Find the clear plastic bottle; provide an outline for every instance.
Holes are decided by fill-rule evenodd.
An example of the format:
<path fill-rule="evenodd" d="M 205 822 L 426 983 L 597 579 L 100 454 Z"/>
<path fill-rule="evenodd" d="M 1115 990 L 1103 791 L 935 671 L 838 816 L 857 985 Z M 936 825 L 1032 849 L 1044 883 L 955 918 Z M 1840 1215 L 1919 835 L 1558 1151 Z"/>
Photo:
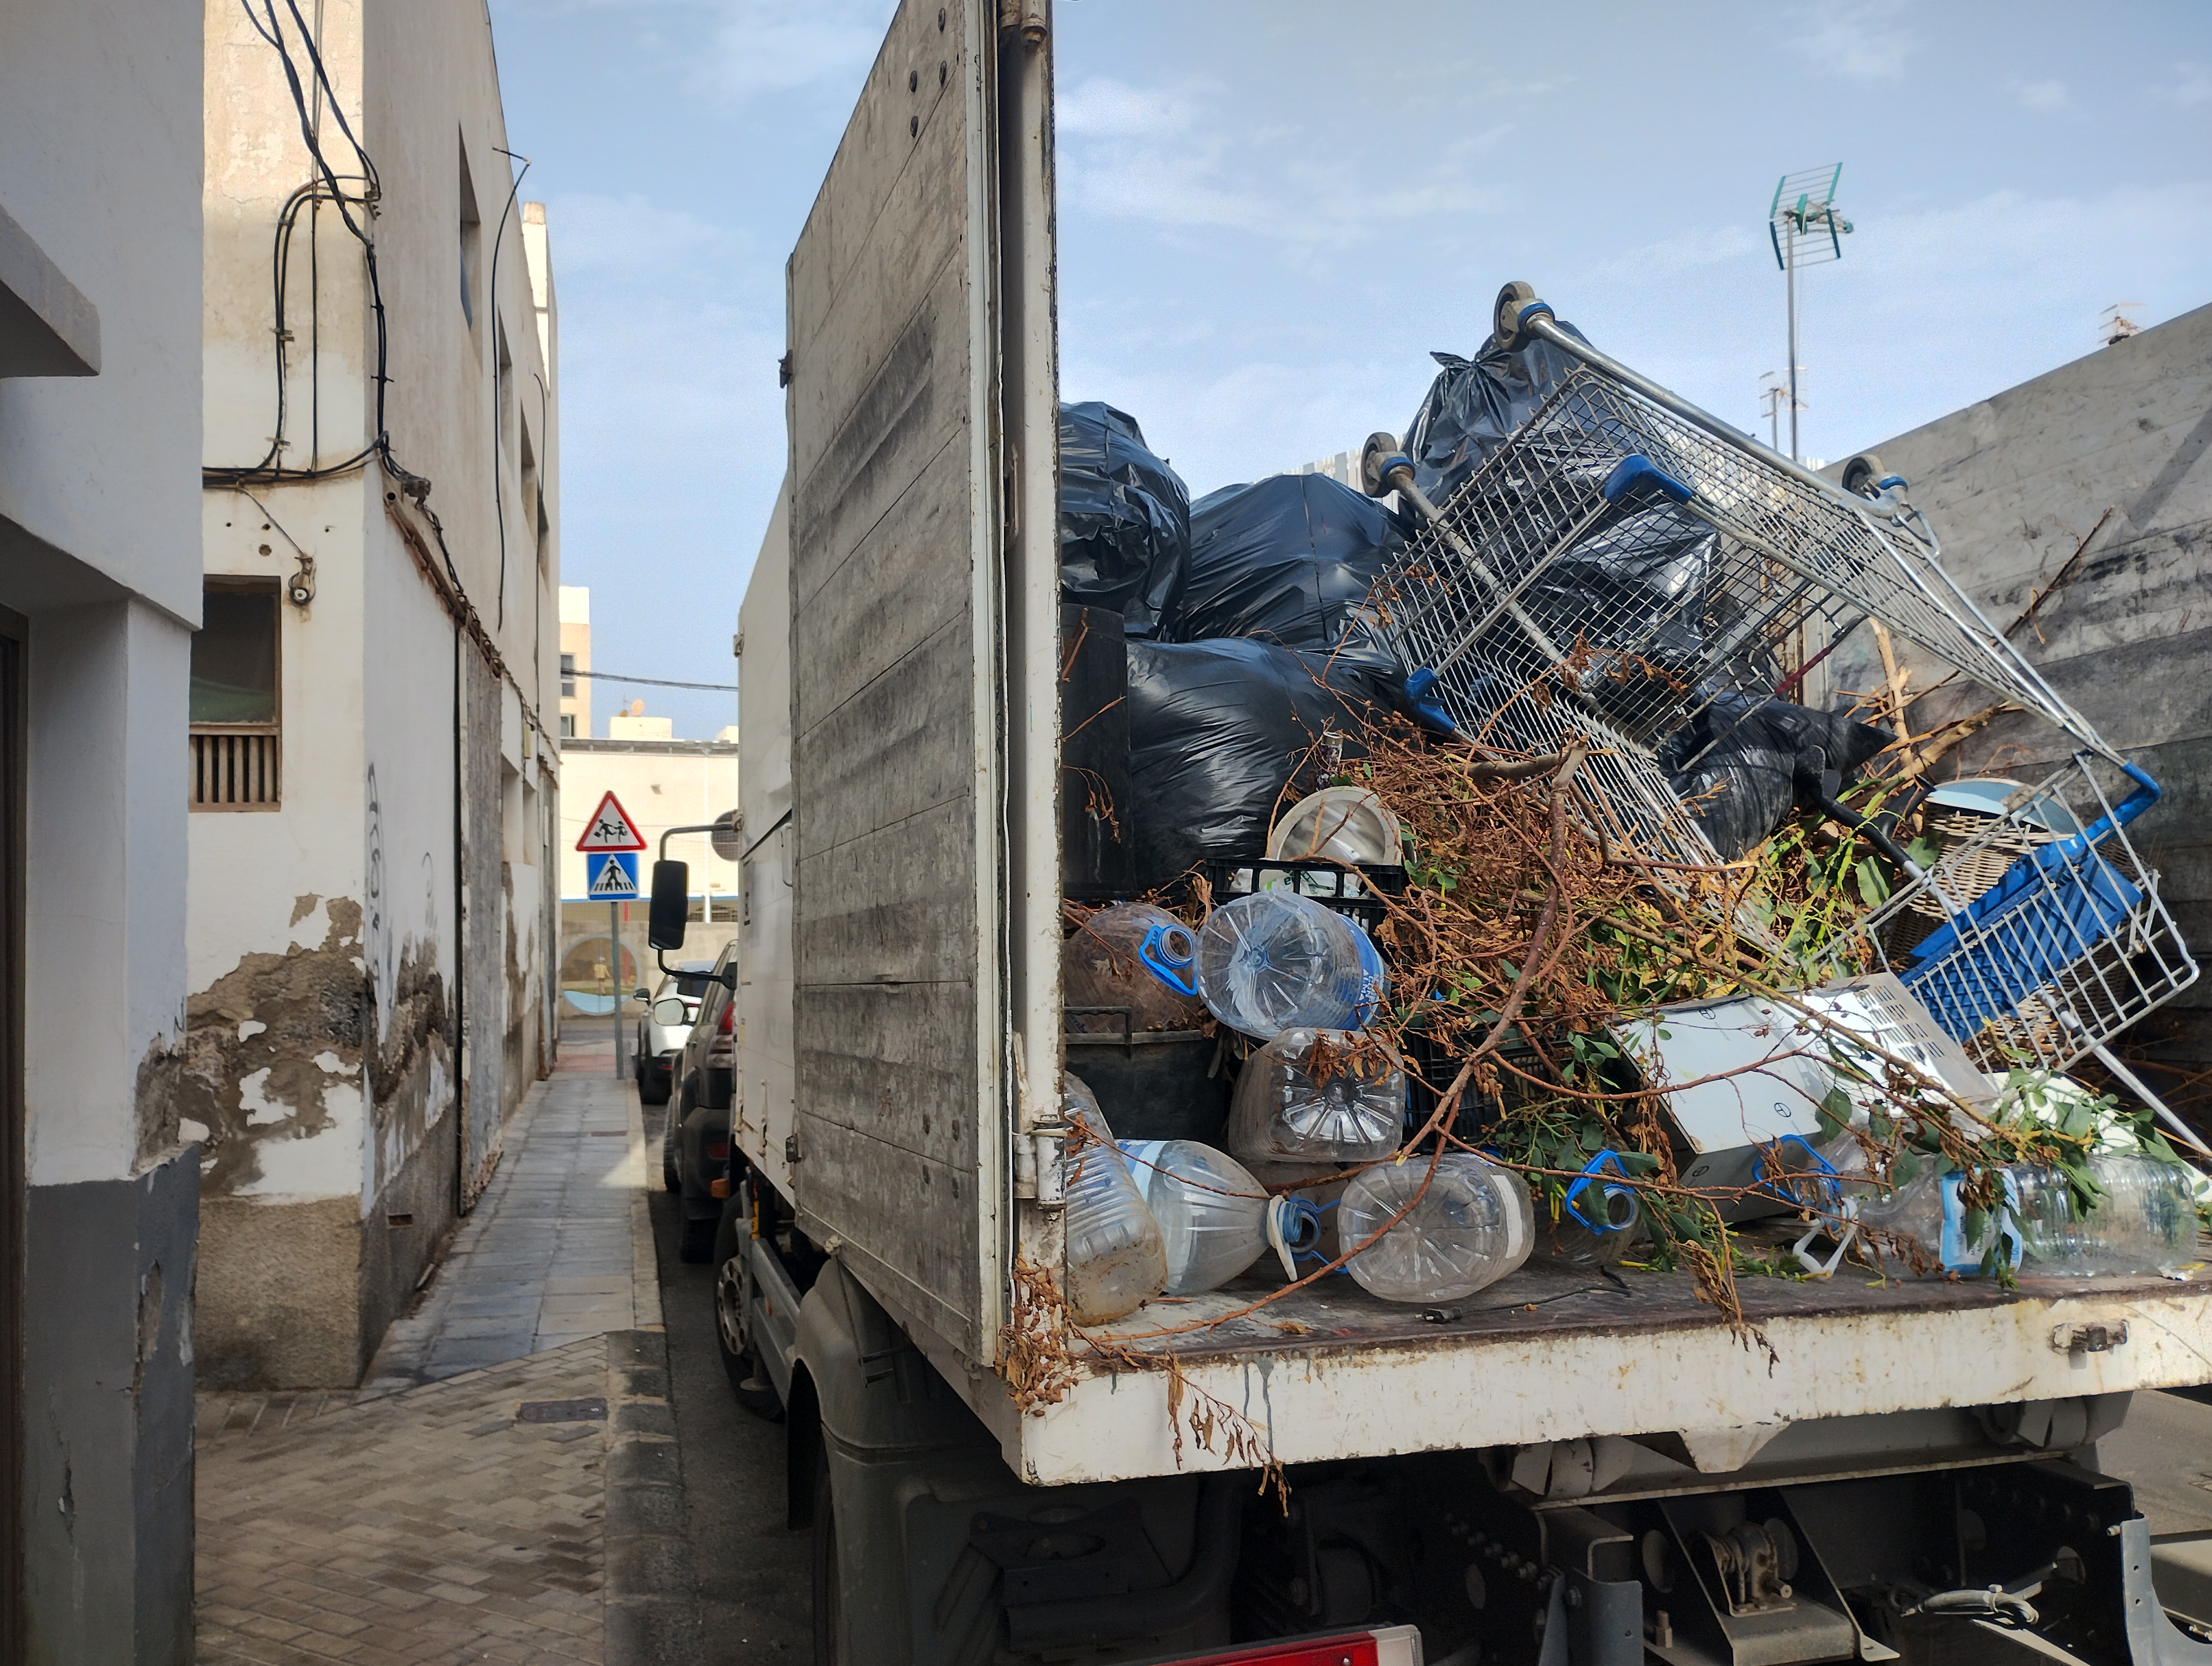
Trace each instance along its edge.
<path fill-rule="evenodd" d="M 1364 1243 L 1420 1194 L 1419 1202 L 1370 1246 L 1352 1256 L 1347 1266 L 1353 1277 L 1370 1292 L 1386 1300 L 1422 1304 L 1454 1299 L 1480 1289 L 1522 1267 L 1532 1252 L 1534 1233 L 1534 1212 L 1528 1188 L 1518 1175 L 1471 1152 L 1452 1152 L 1436 1162 L 1432 1179 L 1429 1158 L 1419 1156 L 1367 1170 L 1347 1184 L 1339 1211 L 1339 1239 L 1346 1249 Z"/>
<path fill-rule="evenodd" d="M 1212 1290 L 1246 1270 L 1269 1246 L 1267 1222 L 1271 1200 L 1259 1182 L 1229 1156 L 1194 1140 L 1121 1141 L 1120 1148 L 1160 1231 L 1167 1262 L 1166 1294 L 1186 1296 Z"/>
<path fill-rule="evenodd" d="M 2063 1175 L 2057 1170 L 2022 1167 L 2011 1170 L 2019 1196 L 2018 1221 L 2025 1252 L 2024 1273 L 2048 1276 L 2169 1273 L 2197 1259 L 2197 1219 L 2190 1171 L 2183 1166 L 2136 1152 L 2103 1152 L 2091 1158 L 2088 1169 L 2105 1195 L 2086 1213 L 2078 1207 Z"/>
<path fill-rule="evenodd" d="M 1233 1152 L 1247 1160 L 1349 1163 L 1370 1161 L 1391 1155 L 1401 1143 L 1407 1086 L 1397 1054 L 1384 1045 L 1355 1050 L 1357 1037 L 1347 1031 L 1297 1027 L 1283 1031 L 1246 1061 L 1237 1081 L 1225 1140 Z"/>
<path fill-rule="evenodd" d="M 1115 1142 L 1095 1096 L 1073 1073 L 1063 1075 L 1067 1121 L 1085 1129 L 1090 1138 L 1070 1140 L 1064 1175 L 1065 1295 L 1070 1316 L 1079 1324 L 1099 1324 L 1123 1316 L 1164 1289 L 1168 1267 L 1161 1231 Z"/>
<path fill-rule="evenodd" d="M 1388 989 L 1380 959 L 1358 925 L 1311 899 L 1285 891 L 1266 891 L 1232 899 L 1212 911 L 1199 935 L 1199 984 L 1208 1008 L 1231 1028 L 1265 1040 L 1292 1027 L 1345 1030 L 1358 1028 L 1376 1010 Z"/>
<path fill-rule="evenodd" d="M 1073 933 L 1064 945 L 1063 998 L 1070 1007 L 1127 1008 L 1129 1029 L 1138 1032 L 1196 1029 L 1206 1013 L 1196 984 L 1196 932 L 1164 910 L 1149 904 L 1127 903 L 1102 909 Z M 1121 1028 L 1117 1015 L 1092 1013 L 1080 1015 L 1071 1022 L 1085 1031 L 1109 1032 Z"/>
<path fill-rule="evenodd" d="M 2017 1221 L 2019 1194 L 2012 1171 L 1999 1172 L 2005 1194 L 2004 1207 L 1975 1215 L 1960 1195 L 1963 1176 L 1957 1172 L 1942 1175 L 1924 1171 L 1887 1195 L 1870 1193 L 1860 1199 L 1857 1219 L 1877 1232 L 1901 1237 L 1918 1245 L 1920 1266 L 1893 1241 L 1870 1237 L 1866 1241 L 1869 1255 L 1890 1275 L 1940 1277 L 1949 1272 L 1971 1276 L 1981 1273 L 1984 1262 L 2018 1267 L 2024 1246 Z"/>

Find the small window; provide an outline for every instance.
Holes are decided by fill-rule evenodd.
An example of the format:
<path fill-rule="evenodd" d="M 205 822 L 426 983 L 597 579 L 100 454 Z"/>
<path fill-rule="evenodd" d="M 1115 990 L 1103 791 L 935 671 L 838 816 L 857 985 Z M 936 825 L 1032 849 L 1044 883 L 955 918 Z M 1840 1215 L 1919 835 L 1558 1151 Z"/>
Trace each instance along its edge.
<path fill-rule="evenodd" d="M 561 735 L 564 738 L 574 738 L 576 720 L 574 714 L 563 714 L 561 717 Z"/>
<path fill-rule="evenodd" d="M 274 587 L 210 583 L 204 593 L 203 624 L 191 642 L 189 709 L 191 752 L 191 805 L 194 809 L 274 809 L 279 803 L 280 687 L 279 681 L 279 599 Z"/>
<path fill-rule="evenodd" d="M 459 295 L 465 321 L 472 327 L 475 324 L 477 278 L 481 260 L 481 219 L 464 140 L 459 149 Z"/>

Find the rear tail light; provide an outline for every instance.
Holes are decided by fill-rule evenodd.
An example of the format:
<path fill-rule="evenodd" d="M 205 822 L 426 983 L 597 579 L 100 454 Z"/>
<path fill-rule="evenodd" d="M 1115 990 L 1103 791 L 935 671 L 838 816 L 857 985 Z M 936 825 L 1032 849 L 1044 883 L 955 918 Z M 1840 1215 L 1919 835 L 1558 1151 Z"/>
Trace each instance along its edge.
<path fill-rule="evenodd" d="M 734 1019 L 734 1002 L 726 1004 L 722 1008 L 717 1027 L 720 1034 L 728 1035 L 733 1033 Z"/>
<path fill-rule="evenodd" d="M 725 1162 L 728 1159 L 730 1146 L 727 1138 L 719 1139 L 709 1139 L 706 1143 L 706 1153 L 708 1160 L 714 1162 Z"/>
<path fill-rule="evenodd" d="M 1188 1657 L 1175 1666 L 1416 1666 L 1420 1658 L 1418 1629 L 1407 1625 L 1322 1639 L 1259 1644 L 1221 1652 Z"/>

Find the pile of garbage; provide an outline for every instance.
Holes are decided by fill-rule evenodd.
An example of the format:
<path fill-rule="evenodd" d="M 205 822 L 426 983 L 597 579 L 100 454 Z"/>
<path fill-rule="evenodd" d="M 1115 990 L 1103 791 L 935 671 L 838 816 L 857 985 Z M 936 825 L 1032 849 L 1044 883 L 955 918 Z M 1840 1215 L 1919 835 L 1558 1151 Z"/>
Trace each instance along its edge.
<path fill-rule="evenodd" d="M 1784 697 L 1799 688 L 1711 583 L 1733 550 L 1727 517 L 1650 457 L 1589 459 L 1558 412 L 1577 392 L 1578 333 L 1565 325 L 1534 339 L 1496 333 L 1473 360 L 1446 355 L 1405 441 L 1375 436 L 1362 490 L 1319 471 L 1279 475 L 1192 499 L 1131 416 L 1097 403 L 1062 409 L 1063 635 L 1083 644 L 1084 675 L 1063 678 L 1063 727 L 1091 812 L 1067 848 L 1065 1304 L 1079 1326 L 1244 1281 L 1251 1301 L 1339 1274 L 1382 1300 L 1432 1305 L 1467 1297 L 1535 1262 L 1572 1269 L 1680 1268 L 1739 1323 L 1738 1273 L 1832 1274 L 1848 1260 L 1893 1277 L 2171 1273 L 2193 1262 L 2212 1183 L 2182 1162 L 2154 1122 L 2013 1048 L 2069 972 L 2051 946 L 2051 907 L 2109 962 L 2121 918 L 2139 920 L 2155 888 L 2106 871 L 2140 796 L 2085 820 L 2058 802 L 2079 787 L 1962 781 L 1934 793 L 1897 765 L 1905 734 Z M 1519 514 L 1550 461 L 1590 479 L 1589 511 L 1511 587 L 1482 529 Z M 1504 617 L 1510 648 L 1452 672 L 1407 624 L 1407 584 L 1451 562 L 1466 575 L 1469 642 Z M 1705 860 L 1662 861 L 1640 837 L 1620 783 L 1666 798 Z M 2003 929 L 2028 933 L 2000 1000 L 1942 997 L 1944 977 L 1987 978 L 1988 946 Z"/>

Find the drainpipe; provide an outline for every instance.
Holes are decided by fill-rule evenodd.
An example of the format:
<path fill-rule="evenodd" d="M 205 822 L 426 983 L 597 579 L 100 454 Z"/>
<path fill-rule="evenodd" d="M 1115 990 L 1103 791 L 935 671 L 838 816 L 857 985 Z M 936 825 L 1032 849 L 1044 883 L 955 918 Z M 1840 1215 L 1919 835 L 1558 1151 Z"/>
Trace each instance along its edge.
<path fill-rule="evenodd" d="M 468 1073 L 465 1043 L 465 952 L 464 836 L 464 701 L 463 633 L 458 617 L 453 629 L 453 834 L 454 943 L 453 997 L 456 1164 L 454 1198 L 457 1219 L 465 1210 L 468 1201 Z"/>

